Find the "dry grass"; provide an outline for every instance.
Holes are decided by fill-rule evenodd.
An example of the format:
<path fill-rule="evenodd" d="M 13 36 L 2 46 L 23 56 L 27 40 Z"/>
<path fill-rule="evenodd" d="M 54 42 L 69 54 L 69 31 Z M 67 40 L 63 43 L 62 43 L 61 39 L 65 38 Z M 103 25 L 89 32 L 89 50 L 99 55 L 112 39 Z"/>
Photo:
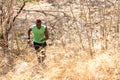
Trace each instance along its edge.
<path fill-rule="evenodd" d="M 56 0 L 52 6 L 52 2 L 48 3 L 27 3 L 27 5 L 24 9 L 20 16 L 17 17 L 16 22 L 13 27 L 9 37 L 9 46 L 8 53 L 4 55 L 1 49 L 0 60 L 0 80 L 120 80 L 120 51 L 119 47 L 120 41 L 120 34 L 119 29 L 120 31 L 119 22 L 119 17 L 118 13 L 119 13 L 118 3 L 119 2 L 110 0 L 114 5 L 108 1 L 109 4 L 107 4 L 103 1 L 94 0 L 90 2 L 91 1 L 82 0 L 78 0 L 70 2 L 67 0 L 65 0 L 64 4 L 60 3 L 59 6 L 57 0 Z M 38 64 L 37 59 L 37 57 L 33 48 L 34 47 L 29 47 L 26 43 L 26 31 L 28 28 L 35 20 L 38 17 L 42 19 L 42 20 L 44 24 L 45 22 L 48 27 L 50 36 L 50 40 L 48 40 L 48 43 L 47 50 L 46 54 L 47 56 L 43 64 Z M 105 7 L 103 6 L 108 5 Z"/>
<path fill-rule="evenodd" d="M 26 49 L 28 49 L 26 53 L 22 54 L 16 59 L 15 60 L 13 69 L 12 69 L 5 75 L 0 78 L 2 80 L 119 80 L 120 78 L 120 60 L 119 62 L 120 55 L 120 51 L 118 50 L 112 50 L 112 49 L 95 53 L 96 55 L 91 58 L 89 54 L 88 56 L 88 53 L 84 51 L 76 52 L 72 52 L 74 51 L 68 48 L 66 50 L 61 47 L 63 46 L 52 46 L 47 48 L 47 57 L 45 61 L 44 60 L 44 65 L 39 64 L 37 63 L 37 59 L 35 53 L 29 50 L 29 48 Z"/>

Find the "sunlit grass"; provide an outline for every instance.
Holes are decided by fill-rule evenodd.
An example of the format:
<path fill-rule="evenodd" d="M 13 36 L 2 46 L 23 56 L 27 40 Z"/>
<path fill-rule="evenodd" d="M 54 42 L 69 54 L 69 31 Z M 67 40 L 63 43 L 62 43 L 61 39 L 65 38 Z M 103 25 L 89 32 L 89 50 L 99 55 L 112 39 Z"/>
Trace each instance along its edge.
<path fill-rule="evenodd" d="M 46 54 L 47 56 L 44 62 L 45 63 L 39 64 L 37 61 L 37 56 L 34 50 L 33 46 L 31 47 L 28 45 L 26 40 L 20 38 L 20 34 L 18 32 L 16 36 L 15 37 L 15 32 L 11 33 L 12 37 L 11 38 L 9 42 L 8 40 L 9 46 L 8 53 L 4 54 L 1 50 L 0 53 L 0 80 L 120 80 L 120 49 L 119 51 L 120 35 L 119 37 L 120 32 L 117 32 L 117 25 L 119 26 L 115 17 L 119 17 L 117 15 L 117 1 L 116 3 L 114 7 L 115 8 L 109 8 L 101 9 L 98 5 L 95 10 L 94 7 L 90 7 L 89 3 L 90 2 L 85 1 L 84 0 L 82 4 L 76 4 L 78 6 L 82 7 L 82 8 L 81 12 L 75 13 L 74 10 L 75 3 L 74 6 L 65 6 L 66 8 L 65 10 L 61 8 L 62 11 L 69 11 L 64 13 L 69 13 L 67 17 L 69 19 L 64 18 L 65 16 L 60 16 L 59 12 L 59 8 L 47 4 L 47 6 L 43 4 L 41 6 L 44 5 L 42 8 L 43 8 L 51 9 L 50 10 L 54 7 L 56 11 L 50 12 L 48 10 L 48 13 L 52 13 L 47 15 L 47 12 L 45 13 L 47 17 L 52 18 L 49 16 L 58 16 L 54 19 L 46 20 L 50 23 L 47 23 L 50 33 L 50 40 L 49 38 L 48 43 Z M 27 9 L 28 9 L 41 8 L 40 6 L 41 5 L 30 4 L 30 6 L 28 2 Z M 29 13 L 29 12 L 24 15 L 29 15 L 29 19 L 37 17 L 39 16 L 37 12 L 33 12 L 36 13 L 35 15 Z M 19 18 L 24 17 L 23 13 L 19 17 Z M 63 19 L 59 20 L 56 18 L 63 17 Z M 105 14 L 109 12 L 110 16 Z M 24 28 L 24 25 L 19 26 Z M 80 10 L 79 9 L 79 7 L 75 8 L 76 9 Z M 90 11 L 89 12 L 89 7 L 92 10 Z M 2 44 L 0 44 L 0 45 L 2 50 Z M 49 45 L 50 41 L 52 45 Z M 52 40 L 53 36 L 55 38 Z M 102 4 L 100 5 L 104 5 L 104 3 Z M 15 29 L 16 33 L 17 29 Z M 22 28 L 20 32 L 22 32 Z M 102 19 L 107 18 L 104 20 Z M 27 23 L 24 24 L 27 25 Z M 30 1 L 32 0 L 27 0 Z M 92 16 L 94 17 L 89 17 Z M 27 16 L 26 19 L 27 21 Z M 53 27 L 51 26 L 54 25 Z"/>
<path fill-rule="evenodd" d="M 119 57 L 120 53 L 119 50 L 115 50 L 109 49 L 111 50 L 102 51 L 99 53 L 95 53 L 96 55 L 92 57 L 89 56 L 87 52 L 83 51 L 77 52 L 76 53 L 72 52 L 72 50 L 68 48 L 66 49 L 70 52 L 65 53 L 67 52 L 61 47 L 54 46 L 54 50 L 53 48 L 49 46 L 47 49 L 47 57 L 45 61 L 44 60 L 44 65 L 38 64 L 37 62 L 37 58 L 34 52 L 35 51 L 31 52 L 28 47 L 27 51 L 28 51 L 26 55 L 26 53 L 22 54 L 22 57 L 17 58 L 15 61 L 13 69 L 9 71 L 6 75 L 1 77 L 2 80 L 39 80 L 118 80 L 120 79 L 119 74 L 120 70 L 120 60 L 119 62 L 120 55 Z M 60 52 L 61 51 L 63 52 Z"/>

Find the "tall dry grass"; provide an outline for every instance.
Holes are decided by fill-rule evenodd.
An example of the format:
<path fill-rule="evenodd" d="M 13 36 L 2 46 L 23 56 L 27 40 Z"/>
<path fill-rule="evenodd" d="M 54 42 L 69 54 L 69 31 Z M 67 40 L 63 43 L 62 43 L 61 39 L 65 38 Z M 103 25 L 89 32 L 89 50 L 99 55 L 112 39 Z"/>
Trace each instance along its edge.
<path fill-rule="evenodd" d="M 26 54 L 22 54 L 17 58 L 15 60 L 14 64 L 14 68 L 9 71 L 6 75 L 2 76 L 1 75 L 1 79 L 6 80 L 43 80 L 118 80 L 120 79 L 119 74 L 120 70 L 120 61 L 119 63 L 120 54 L 118 50 L 112 50 L 112 49 L 95 53 L 97 55 L 91 58 L 89 54 L 88 56 L 89 53 L 81 50 L 76 52 L 73 51 L 77 49 L 72 47 L 67 47 L 66 51 L 62 46 L 52 46 L 47 48 L 47 57 L 43 65 L 37 63 L 37 58 L 34 51 L 29 48 L 27 50 Z M 70 46 L 69 44 L 68 46 Z"/>
<path fill-rule="evenodd" d="M 54 5 L 52 5 L 48 3 L 44 3 L 38 2 L 33 4 L 29 3 L 25 7 L 23 11 L 20 16 L 19 15 L 14 26 L 18 26 L 13 28 L 9 38 L 9 49 L 8 49 L 11 54 L 7 57 L 6 58 L 2 52 L 1 51 L 0 60 L 1 58 L 0 75 L 1 73 L 0 79 L 3 80 L 119 80 L 120 78 L 120 58 L 120 45 L 119 47 L 120 42 L 120 38 L 119 15 L 119 1 L 105 0 L 104 1 L 94 0 L 90 1 L 86 0 L 78 0 L 71 2 L 70 2 L 66 0 L 66 2 L 62 4 L 62 2 L 60 3 L 56 1 L 55 1 Z M 43 64 L 38 64 L 37 61 L 37 57 L 32 46 L 31 48 L 26 42 L 26 31 L 28 28 L 38 17 L 42 19 L 43 23 L 47 25 L 49 30 L 50 38 L 47 42 L 48 42 L 47 50 L 46 54 L 47 56 Z M 9 60 L 11 61 L 6 61 Z M 7 63 L 10 62 L 12 63 Z"/>

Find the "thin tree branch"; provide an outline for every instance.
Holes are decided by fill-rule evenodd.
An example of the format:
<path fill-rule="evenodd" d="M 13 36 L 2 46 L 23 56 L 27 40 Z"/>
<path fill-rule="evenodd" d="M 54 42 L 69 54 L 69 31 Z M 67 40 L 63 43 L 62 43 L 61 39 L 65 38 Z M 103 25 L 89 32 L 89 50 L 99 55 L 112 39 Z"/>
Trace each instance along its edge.
<path fill-rule="evenodd" d="M 22 6 L 14 17 L 13 20 L 13 21 L 10 25 L 9 30 L 8 28 L 7 32 L 8 34 L 11 29 L 14 22 L 19 15 L 23 9 L 26 3 L 26 1 L 24 1 Z"/>
<path fill-rule="evenodd" d="M 15 16 L 14 15 L 13 22 L 15 21 L 15 20 L 21 12 L 23 9 L 26 3 L 26 1 L 24 1 L 22 6 Z"/>

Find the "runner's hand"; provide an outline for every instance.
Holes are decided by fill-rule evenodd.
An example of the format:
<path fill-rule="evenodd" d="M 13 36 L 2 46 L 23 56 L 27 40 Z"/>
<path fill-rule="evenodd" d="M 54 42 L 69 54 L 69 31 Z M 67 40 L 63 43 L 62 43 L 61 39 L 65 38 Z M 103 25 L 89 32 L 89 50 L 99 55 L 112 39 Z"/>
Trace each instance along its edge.
<path fill-rule="evenodd" d="M 43 38 L 42 40 L 41 38 L 41 41 L 45 41 L 46 39 L 47 38 Z"/>
<path fill-rule="evenodd" d="M 28 39 L 27 43 L 30 44 L 30 39 Z"/>

